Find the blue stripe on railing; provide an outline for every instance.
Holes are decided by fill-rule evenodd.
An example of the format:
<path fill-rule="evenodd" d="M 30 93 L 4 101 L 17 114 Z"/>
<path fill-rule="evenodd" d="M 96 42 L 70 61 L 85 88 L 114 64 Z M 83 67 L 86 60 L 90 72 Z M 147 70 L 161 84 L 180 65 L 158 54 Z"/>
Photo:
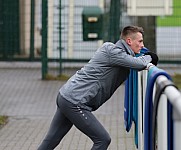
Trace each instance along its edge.
<path fill-rule="evenodd" d="M 152 122 L 152 113 L 153 105 L 152 101 L 153 97 L 153 90 L 154 84 L 158 76 L 163 75 L 167 77 L 167 78 L 171 80 L 171 77 L 163 70 L 156 67 L 152 67 L 149 71 L 148 76 L 147 87 L 146 91 L 145 104 L 145 108 L 144 125 L 144 149 L 147 150 L 152 150 L 151 143 L 152 137 L 151 133 L 152 125 L 151 120 Z M 168 133 L 170 133 L 170 127 L 168 123 Z M 170 116 L 168 119 L 169 120 L 171 120 Z M 169 142 L 171 140 L 168 140 L 168 144 Z M 171 135 L 170 137 L 167 138 L 171 138 Z"/>

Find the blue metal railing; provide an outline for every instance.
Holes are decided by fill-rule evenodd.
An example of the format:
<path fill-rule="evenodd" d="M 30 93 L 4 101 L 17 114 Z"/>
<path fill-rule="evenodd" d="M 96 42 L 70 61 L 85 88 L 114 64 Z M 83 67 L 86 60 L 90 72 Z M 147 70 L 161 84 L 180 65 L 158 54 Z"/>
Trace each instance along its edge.
<path fill-rule="evenodd" d="M 151 64 L 147 72 L 147 77 L 146 94 L 141 90 L 145 85 L 141 87 L 138 87 L 138 83 L 141 78 L 138 78 L 139 75 L 138 72 L 132 70 L 128 79 L 125 85 L 125 107 L 124 114 L 126 131 L 129 132 L 133 121 L 135 124 L 135 144 L 138 149 L 150 150 L 155 149 L 155 145 L 156 145 L 155 141 L 157 134 L 162 134 L 158 129 L 155 135 L 155 124 L 156 118 L 157 114 L 158 104 L 155 106 L 155 102 L 160 100 L 163 93 L 166 95 L 166 107 L 167 105 L 166 112 L 162 118 L 166 118 L 167 123 L 163 126 L 166 127 L 166 140 L 162 140 L 164 145 L 167 150 L 172 150 L 179 146 L 180 142 L 175 142 L 180 136 L 177 131 L 174 130 L 174 121 L 172 113 L 172 106 L 173 108 L 173 112 L 177 112 L 178 116 L 177 117 L 177 121 L 179 117 L 181 118 L 181 94 L 180 92 L 171 81 L 171 77 L 163 70 L 156 67 Z M 138 106 L 138 101 L 142 101 L 142 99 L 138 99 L 138 97 L 144 97 L 144 96 L 139 96 L 139 93 L 145 95 L 144 105 L 142 104 L 143 108 Z M 158 100 L 155 99 L 157 94 L 161 88 L 163 90 L 157 98 Z M 143 125 L 143 129 L 139 131 L 138 128 L 138 124 Z M 181 122 L 177 127 L 177 130 L 181 130 Z M 138 112 L 145 112 L 140 115 Z M 138 116 L 143 116 L 144 115 L 140 120 Z M 171 93 L 176 93 L 176 94 L 168 95 Z M 140 142 L 139 140 L 143 140 L 145 142 Z M 178 95 L 175 99 L 174 95 Z M 158 121 L 158 125 L 162 121 Z M 137 110 L 142 108 L 142 111 Z M 159 138 L 158 141 L 162 141 Z M 156 89 L 156 94 L 154 93 Z M 137 138 L 140 136 L 142 138 Z M 164 91 L 167 90 L 167 93 Z M 177 135 L 174 133 L 177 132 Z M 157 86 L 154 85 L 157 84 Z"/>

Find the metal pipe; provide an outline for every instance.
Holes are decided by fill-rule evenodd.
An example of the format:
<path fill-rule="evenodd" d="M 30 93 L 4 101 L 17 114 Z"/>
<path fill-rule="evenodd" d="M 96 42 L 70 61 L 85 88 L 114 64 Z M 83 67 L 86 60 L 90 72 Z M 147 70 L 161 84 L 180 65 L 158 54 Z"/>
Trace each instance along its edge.
<path fill-rule="evenodd" d="M 173 86 L 169 86 L 165 88 L 164 92 L 168 98 L 170 102 L 176 111 L 179 115 L 180 117 L 181 115 L 181 95 L 180 91 L 175 87 Z M 164 76 L 159 76 L 157 79 L 157 83 L 159 84 L 164 81 L 167 80 L 169 80 Z"/>

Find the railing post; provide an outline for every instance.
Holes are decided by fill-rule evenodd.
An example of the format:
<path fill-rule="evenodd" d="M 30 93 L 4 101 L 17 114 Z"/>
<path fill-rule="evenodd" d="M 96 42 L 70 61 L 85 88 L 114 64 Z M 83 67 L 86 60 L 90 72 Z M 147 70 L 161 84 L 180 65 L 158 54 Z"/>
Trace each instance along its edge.
<path fill-rule="evenodd" d="M 181 115 L 177 114 L 179 113 L 177 112 L 174 110 L 173 109 L 173 114 L 174 126 L 173 124 L 174 128 L 174 150 L 180 150 L 181 146 L 181 141 L 180 143 L 181 135 Z"/>
<path fill-rule="evenodd" d="M 143 85 L 143 79 L 142 81 L 143 77 L 143 72 L 138 72 L 138 149 L 140 150 L 144 150 L 143 141 L 143 89 L 142 91 Z"/>
<path fill-rule="evenodd" d="M 157 144 L 158 150 L 168 150 L 167 135 L 168 135 L 167 128 L 168 128 L 167 123 L 167 98 L 165 94 L 161 94 L 163 95 L 160 98 L 159 106 L 158 107 L 157 122 L 157 131 L 160 131 L 158 132 L 157 133 L 158 138 L 158 142 Z"/>

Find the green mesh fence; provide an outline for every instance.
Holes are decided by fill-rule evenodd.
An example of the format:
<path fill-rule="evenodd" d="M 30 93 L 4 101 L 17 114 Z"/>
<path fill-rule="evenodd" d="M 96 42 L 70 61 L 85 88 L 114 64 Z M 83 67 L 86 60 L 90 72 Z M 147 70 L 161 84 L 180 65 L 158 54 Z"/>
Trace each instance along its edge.
<path fill-rule="evenodd" d="M 180 63 L 181 53 L 180 49 L 181 45 L 180 39 L 181 39 L 181 0 L 173 0 L 173 14 L 170 16 L 148 16 L 140 17 L 128 16 L 127 11 L 127 0 L 122 0 L 118 1 L 112 0 L 90 0 L 92 1 L 78 0 L 31 0 L 27 1 L 21 0 L 0 0 L 0 56 L 1 60 L 32 61 L 40 61 L 43 65 L 42 70 L 43 74 L 52 74 L 57 75 L 62 73 L 66 73 L 66 68 L 79 68 L 89 60 L 94 54 L 97 49 L 103 42 L 108 41 L 116 42 L 119 37 L 120 30 L 127 25 L 136 25 L 143 26 L 145 31 L 144 40 L 145 46 L 151 50 L 157 52 L 160 58 L 160 63 Z M 85 7 L 99 7 L 103 12 L 103 39 L 99 40 L 83 41 L 82 12 Z"/>

